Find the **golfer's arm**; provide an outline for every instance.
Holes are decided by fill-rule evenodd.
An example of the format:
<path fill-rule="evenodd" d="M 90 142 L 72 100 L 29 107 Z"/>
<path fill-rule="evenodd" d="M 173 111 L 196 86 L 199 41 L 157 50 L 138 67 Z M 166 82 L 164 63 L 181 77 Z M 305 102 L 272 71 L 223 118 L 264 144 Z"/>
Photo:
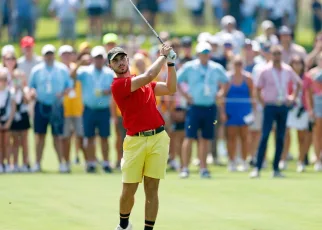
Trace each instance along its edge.
<path fill-rule="evenodd" d="M 145 73 L 136 77 L 131 78 L 131 92 L 133 92 L 142 87 L 148 84 L 154 80 L 159 74 L 163 66 L 166 62 L 166 57 L 164 56 L 160 56 Z"/>
<path fill-rule="evenodd" d="M 158 82 L 154 90 L 156 96 L 171 95 L 175 93 L 177 89 L 177 77 L 175 68 L 174 66 L 172 67 L 168 67 L 168 76 L 166 82 Z"/>

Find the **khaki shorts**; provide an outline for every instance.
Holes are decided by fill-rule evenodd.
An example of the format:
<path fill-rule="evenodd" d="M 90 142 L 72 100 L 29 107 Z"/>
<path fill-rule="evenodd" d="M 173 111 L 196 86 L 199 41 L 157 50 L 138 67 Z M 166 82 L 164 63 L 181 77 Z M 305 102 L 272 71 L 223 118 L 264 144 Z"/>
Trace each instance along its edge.
<path fill-rule="evenodd" d="M 70 137 L 75 131 L 76 136 L 81 137 L 85 136 L 84 135 L 83 121 L 82 117 L 66 117 L 64 120 L 64 126 L 63 137 Z"/>
<path fill-rule="evenodd" d="M 164 179 L 166 174 L 167 162 L 169 154 L 169 149 L 170 139 L 166 131 L 148 137 L 130 136 L 127 135 L 124 140 L 123 147 L 123 157 L 121 163 L 122 175 L 122 179 L 123 183 L 141 183 L 143 176 L 145 176 L 156 179 Z"/>

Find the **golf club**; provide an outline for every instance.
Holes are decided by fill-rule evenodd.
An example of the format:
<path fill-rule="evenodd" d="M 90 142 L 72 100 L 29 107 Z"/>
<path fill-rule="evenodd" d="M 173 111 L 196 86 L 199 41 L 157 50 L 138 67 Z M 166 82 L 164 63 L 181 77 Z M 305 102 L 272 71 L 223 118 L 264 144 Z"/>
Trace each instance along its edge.
<path fill-rule="evenodd" d="M 132 4 L 134 8 L 141 17 L 145 22 L 157 38 L 161 44 L 165 44 L 164 43 L 161 38 L 160 38 L 158 34 L 146 19 L 142 14 L 140 11 L 133 2 L 132 0 L 129 0 L 131 4 Z M 176 54 L 173 52 L 171 52 L 170 55 L 175 55 L 173 56 L 172 57 L 172 58 L 176 58 Z"/>

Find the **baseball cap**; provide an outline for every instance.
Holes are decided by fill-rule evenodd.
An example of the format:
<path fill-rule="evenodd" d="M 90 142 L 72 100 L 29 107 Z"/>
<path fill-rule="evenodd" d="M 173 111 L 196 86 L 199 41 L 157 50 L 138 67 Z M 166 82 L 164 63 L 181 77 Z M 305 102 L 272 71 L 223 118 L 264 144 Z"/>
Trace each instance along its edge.
<path fill-rule="evenodd" d="M 292 33 L 292 31 L 289 27 L 285 26 L 281 26 L 279 30 L 279 35 L 291 35 Z"/>
<path fill-rule="evenodd" d="M 58 55 L 60 56 L 65 53 L 72 53 L 73 51 L 73 47 L 69 45 L 65 45 L 61 46 L 58 50 Z"/>
<path fill-rule="evenodd" d="M 42 48 L 41 53 L 43 55 L 45 55 L 49 53 L 54 53 L 56 52 L 56 48 L 51 44 L 48 44 L 46 45 Z"/>
<path fill-rule="evenodd" d="M 199 43 L 204 42 L 208 42 L 209 40 L 212 36 L 213 35 L 208 32 L 203 32 L 199 34 L 197 40 Z"/>
<path fill-rule="evenodd" d="M 221 25 L 224 29 L 228 24 L 234 24 L 234 25 L 236 24 L 236 20 L 233 16 L 229 15 L 225 16 L 224 16 L 221 21 Z"/>
<path fill-rule="evenodd" d="M 98 56 L 103 56 L 104 60 L 106 57 L 106 51 L 104 47 L 102 46 L 96 46 L 92 49 L 91 54 L 91 56 L 94 58 Z"/>
<path fill-rule="evenodd" d="M 88 42 L 84 41 L 86 42 L 82 42 L 79 46 L 79 51 L 80 53 L 84 52 L 85 49 L 90 48 L 91 48 L 91 46 Z"/>
<path fill-rule="evenodd" d="M 103 44 L 105 45 L 109 43 L 117 43 L 118 39 L 118 36 L 116 34 L 112 33 L 107 33 L 109 34 L 105 34 L 103 37 Z"/>
<path fill-rule="evenodd" d="M 22 38 L 20 42 L 20 44 L 21 48 L 32 47 L 35 45 L 34 38 L 30 36 L 26 36 Z"/>
<path fill-rule="evenodd" d="M 184 47 L 191 47 L 192 43 L 192 38 L 188 36 L 183 36 L 185 37 L 182 37 L 181 41 L 181 45 Z"/>
<path fill-rule="evenodd" d="M 13 45 L 6 45 L 2 48 L 1 53 L 1 55 L 2 57 L 9 53 L 15 53 L 15 49 Z"/>
<path fill-rule="evenodd" d="M 196 47 L 196 51 L 198 54 L 203 53 L 207 53 L 211 52 L 212 48 L 210 44 L 207 42 L 201 42 L 199 43 L 198 43 Z"/>
<path fill-rule="evenodd" d="M 271 28 L 275 28 L 275 27 L 272 21 L 268 20 L 266 20 L 262 22 L 261 26 L 262 30 L 266 31 L 267 29 Z"/>
<path fill-rule="evenodd" d="M 109 62 L 114 59 L 117 55 L 122 54 L 128 55 L 127 54 L 121 47 L 116 47 L 114 48 L 109 51 L 107 57 L 108 55 L 108 60 Z"/>
<path fill-rule="evenodd" d="M 209 39 L 209 43 L 212 45 L 221 45 L 221 40 L 219 36 L 218 35 L 214 35 Z"/>

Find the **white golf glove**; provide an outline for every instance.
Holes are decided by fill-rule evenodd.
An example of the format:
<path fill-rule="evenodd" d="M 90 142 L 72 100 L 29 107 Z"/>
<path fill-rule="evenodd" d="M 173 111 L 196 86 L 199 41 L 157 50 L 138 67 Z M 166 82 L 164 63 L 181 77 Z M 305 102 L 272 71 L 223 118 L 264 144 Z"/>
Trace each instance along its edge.
<path fill-rule="evenodd" d="M 171 50 L 167 58 L 168 63 L 175 63 L 176 57 L 177 59 L 177 54 L 172 50 Z"/>

